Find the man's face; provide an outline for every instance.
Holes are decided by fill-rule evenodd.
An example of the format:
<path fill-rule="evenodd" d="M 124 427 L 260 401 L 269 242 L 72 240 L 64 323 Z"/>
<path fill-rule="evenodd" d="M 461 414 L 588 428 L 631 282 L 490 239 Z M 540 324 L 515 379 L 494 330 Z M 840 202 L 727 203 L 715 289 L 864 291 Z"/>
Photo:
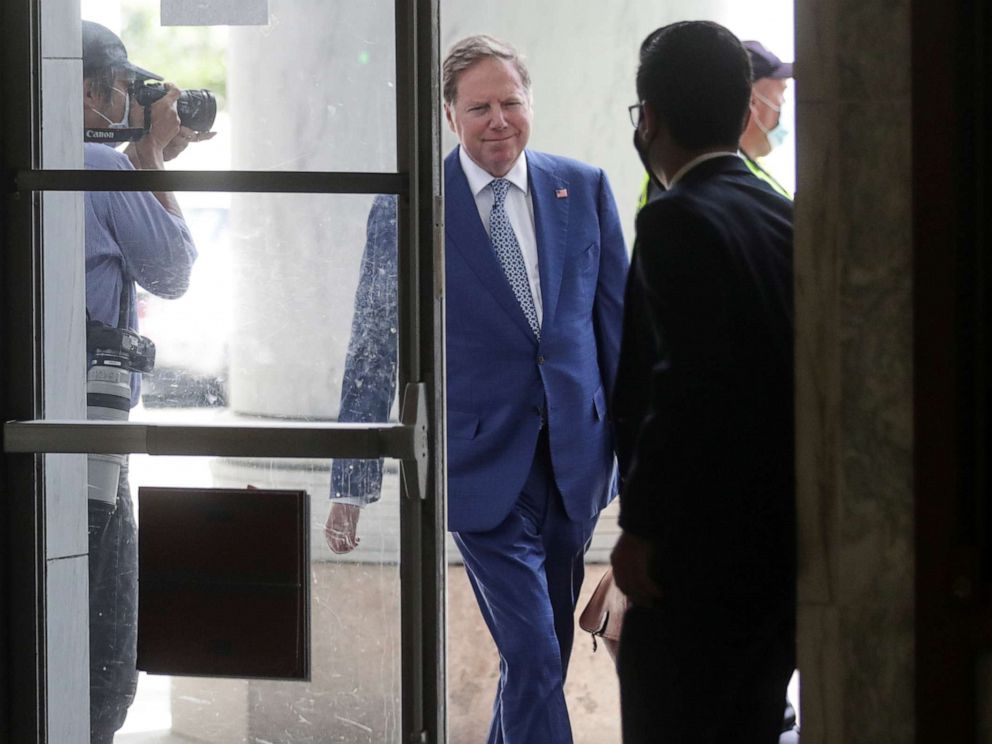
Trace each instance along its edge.
<path fill-rule="evenodd" d="M 778 125 L 781 109 L 785 101 L 785 93 L 787 86 L 787 80 L 763 78 L 754 82 L 752 86 L 751 109 L 751 116 L 757 120 L 765 131 L 770 131 Z"/>
<path fill-rule="evenodd" d="M 530 97 L 513 65 L 501 59 L 487 58 L 478 62 L 460 74 L 457 84 L 455 102 L 445 105 L 446 116 L 450 127 L 471 159 L 490 174 L 498 178 L 507 174 L 526 146 L 529 138 L 532 115 Z"/>
<path fill-rule="evenodd" d="M 88 83 L 84 85 L 84 122 L 86 127 L 106 127 L 108 122 L 120 122 L 123 118 L 127 109 L 127 101 L 129 94 L 130 78 L 116 78 L 108 95 L 101 95 L 96 87 Z"/>

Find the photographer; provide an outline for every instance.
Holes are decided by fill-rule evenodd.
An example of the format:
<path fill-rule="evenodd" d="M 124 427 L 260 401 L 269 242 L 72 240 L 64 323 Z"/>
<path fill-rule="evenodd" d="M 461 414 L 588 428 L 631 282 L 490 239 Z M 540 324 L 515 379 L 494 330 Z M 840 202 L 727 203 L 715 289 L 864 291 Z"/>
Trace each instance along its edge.
<path fill-rule="evenodd" d="M 104 324 L 112 334 L 118 329 L 138 331 L 135 284 L 162 298 L 178 298 L 186 291 L 196 250 L 174 193 L 124 192 L 86 192 L 85 197 L 85 249 L 87 320 Z M 136 527 L 127 476 L 127 459 L 118 457 L 106 488 L 94 488 L 95 460 L 90 460 L 89 528 L 91 744 L 108 744 L 124 721 L 136 689 L 137 563 Z M 82 21 L 84 128 L 84 167 L 102 170 L 161 169 L 191 142 L 211 138 L 213 133 L 199 133 L 181 124 L 177 103 L 182 91 L 166 82 L 163 94 L 146 109 L 133 100 L 143 81 L 163 79 L 129 62 L 124 44 L 112 31 L 96 23 Z M 120 419 L 138 402 L 140 374 L 121 372 Z M 130 141 L 123 154 L 112 146 Z"/>

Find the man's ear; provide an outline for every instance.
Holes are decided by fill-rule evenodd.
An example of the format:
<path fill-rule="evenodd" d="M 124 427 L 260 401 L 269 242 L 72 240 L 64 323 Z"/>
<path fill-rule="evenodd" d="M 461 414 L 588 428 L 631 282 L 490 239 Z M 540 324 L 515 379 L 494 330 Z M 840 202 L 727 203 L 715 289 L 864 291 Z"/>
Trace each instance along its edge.
<path fill-rule="evenodd" d="M 743 124 L 741 130 L 742 135 L 749 125 L 750 125 L 753 118 L 756 118 L 756 113 L 754 110 L 754 101 L 753 97 L 751 103 L 745 113 L 743 119 Z"/>
<path fill-rule="evenodd" d="M 640 127 L 642 137 L 645 142 L 651 142 L 656 136 L 660 122 L 657 114 L 648 102 L 643 102 Z"/>
<path fill-rule="evenodd" d="M 457 131 L 456 129 L 450 104 L 446 102 L 444 105 L 445 117 L 447 121 L 449 127 L 451 131 L 457 135 Z"/>
<path fill-rule="evenodd" d="M 89 106 L 97 108 L 103 103 L 102 98 L 97 91 L 97 87 L 92 79 L 87 78 L 83 80 L 83 99 L 84 107 Z"/>

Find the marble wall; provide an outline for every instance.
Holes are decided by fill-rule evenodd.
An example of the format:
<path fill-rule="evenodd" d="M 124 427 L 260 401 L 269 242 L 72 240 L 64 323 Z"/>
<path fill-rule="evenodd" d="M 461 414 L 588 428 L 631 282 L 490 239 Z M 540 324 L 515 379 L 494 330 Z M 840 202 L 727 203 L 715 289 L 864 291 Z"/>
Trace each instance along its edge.
<path fill-rule="evenodd" d="M 802 675 L 803 742 L 913 742 L 913 619 L 912 365 L 910 39 L 909 2 L 902 0 L 811 0 L 797 4 L 798 177 L 795 270 L 797 333 L 797 381 L 800 554 L 799 663 Z"/>

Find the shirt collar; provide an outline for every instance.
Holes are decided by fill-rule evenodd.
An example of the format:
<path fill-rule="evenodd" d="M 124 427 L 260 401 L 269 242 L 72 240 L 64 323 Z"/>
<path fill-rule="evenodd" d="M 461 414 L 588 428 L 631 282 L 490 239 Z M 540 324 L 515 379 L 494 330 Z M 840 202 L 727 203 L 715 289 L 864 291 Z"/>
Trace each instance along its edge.
<path fill-rule="evenodd" d="M 716 158 L 728 156 L 738 156 L 735 151 L 725 151 L 709 152 L 696 157 L 687 163 L 678 171 L 674 175 L 669 181 L 666 188 L 670 190 L 693 168 L 702 163 Z"/>
<path fill-rule="evenodd" d="M 473 161 L 466 151 L 464 147 L 459 147 L 459 160 L 473 196 L 477 196 L 495 177 L 486 171 Z M 526 195 L 528 191 L 528 173 L 525 153 L 522 153 L 508 173 L 503 178 L 509 181 Z"/>

